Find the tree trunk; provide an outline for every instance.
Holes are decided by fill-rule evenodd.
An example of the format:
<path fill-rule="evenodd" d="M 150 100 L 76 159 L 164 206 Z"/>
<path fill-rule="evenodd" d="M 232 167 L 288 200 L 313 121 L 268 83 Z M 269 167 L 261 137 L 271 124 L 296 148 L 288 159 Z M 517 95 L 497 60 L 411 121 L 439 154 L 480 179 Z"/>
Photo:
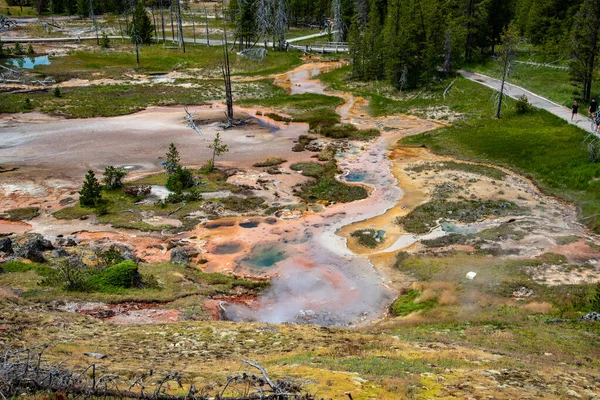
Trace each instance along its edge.
<path fill-rule="evenodd" d="M 164 14 L 164 8 L 163 1 L 161 0 L 160 4 L 161 16 L 162 34 L 163 44 L 166 43 L 165 27 Z"/>
<path fill-rule="evenodd" d="M 172 42 L 175 42 L 175 31 L 174 27 L 173 10 L 173 0 L 171 0 L 170 9 L 170 15 L 172 34 Z"/>
<path fill-rule="evenodd" d="M 208 47 L 210 47 L 209 29 L 208 18 L 208 14 L 206 6 L 205 7 L 205 19 L 206 37 L 206 42 Z M 216 15 L 215 16 L 216 18 Z"/>
<path fill-rule="evenodd" d="M 504 63 L 504 67 L 503 74 L 499 96 L 498 104 L 496 114 L 496 118 L 500 118 L 501 116 L 501 109 L 503 100 L 505 83 L 507 73 L 510 60 L 507 58 Z"/>

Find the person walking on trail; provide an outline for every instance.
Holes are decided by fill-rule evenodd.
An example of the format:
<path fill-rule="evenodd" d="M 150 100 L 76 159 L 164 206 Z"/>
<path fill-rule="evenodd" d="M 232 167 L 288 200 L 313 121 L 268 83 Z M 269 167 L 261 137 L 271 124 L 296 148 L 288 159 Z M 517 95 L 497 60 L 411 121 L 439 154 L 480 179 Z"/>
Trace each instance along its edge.
<path fill-rule="evenodd" d="M 578 113 L 579 106 L 576 100 L 575 102 L 574 100 L 572 108 L 572 113 L 571 120 L 572 122 L 574 118 Z M 576 120 L 575 121 L 576 123 Z"/>
<path fill-rule="evenodd" d="M 598 109 L 598 105 L 594 98 L 593 97 L 590 103 L 589 109 L 588 111 L 590 115 L 596 114 L 596 113 Z"/>

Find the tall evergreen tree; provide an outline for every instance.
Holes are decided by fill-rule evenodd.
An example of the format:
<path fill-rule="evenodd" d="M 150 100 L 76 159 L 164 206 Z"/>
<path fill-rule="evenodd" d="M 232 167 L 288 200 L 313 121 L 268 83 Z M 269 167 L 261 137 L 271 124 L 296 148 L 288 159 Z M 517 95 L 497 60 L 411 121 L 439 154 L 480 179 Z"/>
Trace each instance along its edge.
<path fill-rule="evenodd" d="M 152 22 L 145 9 L 143 0 L 137 0 L 133 13 L 132 24 L 130 25 L 129 34 L 132 38 L 132 41 L 137 44 L 147 44 L 152 43 L 154 30 Z"/>
<path fill-rule="evenodd" d="M 571 33 L 571 44 L 573 55 L 573 60 L 570 65 L 570 73 L 573 79 L 581 84 L 582 88 L 582 98 L 588 102 L 591 97 L 591 91 L 595 70 L 600 49 L 600 2 L 596 0 L 585 0 L 582 4 L 578 12 L 575 17 L 575 21 Z"/>
<path fill-rule="evenodd" d="M 89 170 L 86 175 L 84 181 L 82 188 L 79 193 L 80 197 L 79 200 L 81 206 L 86 207 L 94 207 L 102 199 L 101 194 L 101 186 L 92 170 Z"/>

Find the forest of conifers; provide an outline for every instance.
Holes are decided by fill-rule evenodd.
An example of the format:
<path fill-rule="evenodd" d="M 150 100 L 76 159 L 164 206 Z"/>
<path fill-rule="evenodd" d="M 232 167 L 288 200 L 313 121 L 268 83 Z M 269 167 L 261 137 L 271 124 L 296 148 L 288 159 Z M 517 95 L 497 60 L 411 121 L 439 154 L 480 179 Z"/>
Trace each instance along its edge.
<path fill-rule="evenodd" d="M 442 70 L 448 73 L 457 66 L 480 61 L 495 55 L 508 29 L 524 43 L 531 44 L 546 61 L 571 60 L 570 67 L 571 76 L 581 87 L 582 98 L 589 99 L 600 47 L 600 2 L 596 0 L 229 0 L 227 16 L 236 24 L 235 35 L 238 42 L 251 47 L 267 37 L 281 42 L 285 40 L 284 32 L 288 26 L 324 26 L 326 21 L 332 28 L 331 40 L 349 43 L 355 78 L 369 80 L 387 80 L 399 89 L 416 87 L 426 84 Z M 91 2 L 95 13 L 122 12 L 132 8 L 132 0 L 7 0 L 12 5 L 34 5 L 41 13 L 51 8 L 55 13 L 88 15 Z M 145 0 L 145 6 L 168 8 L 173 0 Z M 192 0 L 181 0 L 183 8 L 196 5 Z M 214 2 L 214 6 L 221 6 L 221 2 Z"/>

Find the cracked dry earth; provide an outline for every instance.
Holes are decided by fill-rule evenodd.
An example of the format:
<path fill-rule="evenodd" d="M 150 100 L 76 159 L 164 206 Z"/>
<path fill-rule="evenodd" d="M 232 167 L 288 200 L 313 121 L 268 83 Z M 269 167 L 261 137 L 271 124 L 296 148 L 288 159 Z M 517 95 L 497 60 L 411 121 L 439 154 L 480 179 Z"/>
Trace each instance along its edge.
<path fill-rule="evenodd" d="M 600 281 L 598 239 L 578 223 L 574 208 L 539 192 L 531 182 L 511 172 L 488 166 L 503 173 L 500 179 L 473 169 L 442 167 L 451 160 L 420 149 L 394 147 L 402 137 L 435 129 L 438 124 L 408 116 L 369 117 L 365 100 L 346 93 L 328 92 L 311 77 L 340 65 L 314 62 L 275 79 L 292 93 L 326 93 L 342 97 L 346 103 L 337 109 L 343 120 L 362 129 L 377 128 L 383 133 L 379 139 L 351 144 L 337 158 L 343 173 L 339 179 L 369 187 L 369 199 L 270 216 L 247 215 L 212 221 L 201 219 L 192 229 L 175 234 L 164 232 L 145 233 L 98 224 L 95 219 L 58 221 L 50 214 L 75 200 L 78 183 L 88 168 L 99 169 L 126 159 L 133 178 L 159 172 L 168 141 L 177 141 L 184 165 L 201 165 L 208 155 L 207 147 L 182 122 L 182 111 L 172 108 L 152 108 L 129 116 L 72 121 L 39 119 L 31 122 L 16 118 L 1 126 L 0 133 L 10 144 L 10 149 L 0 149 L 0 164 L 20 169 L 2 174 L 0 211 L 27 206 L 41 207 L 41 215 L 26 223 L 0 221 L 0 232 L 39 232 L 47 236 L 72 235 L 86 243 L 98 240 L 128 244 L 138 256 L 152 263 L 169 260 L 169 241 L 179 241 L 196 248 L 207 262 L 199 267 L 208 272 L 233 273 L 271 279 L 271 287 L 257 298 L 248 298 L 225 306 L 227 318 L 246 322 L 181 322 L 182 309 L 162 304 L 133 308 L 104 321 L 42 305 L 31 305 L 8 288 L 1 293 L 0 339 L 3 344 L 22 345 L 51 342 L 48 357 L 82 367 L 91 361 L 82 353 L 93 351 L 109 355 L 99 366 L 128 380 L 144 369 L 181 372 L 189 383 L 201 384 L 225 379 L 227 374 L 239 370 L 241 357 L 259 360 L 274 376 L 293 376 L 322 397 L 341 399 L 346 391 L 361 399 L 434 398 L 488 399 L 537 398 L 600 398 L 600 380 L 594 361 L 578 354 L 576 360 L 565 351 L 555 355 L 536 347 L 535 352 L 522 354 L 511 342 L 523 340 L 509 330 L 497 329 L 490 332 L 502 345 L 483 345 L 480 336 L 488 335 L 467 326 L 445 330 L 433 328 L 419 334 L 407 332 L 420 321 L 387 317 L 388 306 L 414 279 L 391 267 L 396 252 L 442 256 L 455 251 L 471 253 L 477 250 L 469 243 L 427 249 L 420 241 L 441 238 L 452 233 L 486 234 L 486 245 L 508 258 L 529 259 L 549 252 L 565 256 L 570 265 L 541 264 L 532 274 L 535 281 L 548 285 Z M 256 114 L 266 109 L 236 109 L 237 113 L 260 120 L 256 123 L 222 132 L 231 150 L 223 159 L 223 164 L 237 171 L 228 181 L 252 187 L 252 193 L 273 202 L 299 203 L 292 188 L 308 179 L 288 168 L 293 162 L 310 161 L 311 154 L 290 152 L 295 139 L 309 130 L 305 124 L 284 124 Z M 424 203 L 435 200 L 511 201 L 519 207 L 514 212 L 500 217 L 490 215 L 471 223 L 432 224 L 426 234 L 411 234 L 395 221 Z M 265 272 L 248 261 L 254 249 L 274 246 L 286 256 Z M 369 229 L 385 231 L 385 240 L 373 249 L 361 246 L 350 234 Z M 276 177 L 252 168 L 253 163 L 275 156 L 287 159 Z M 222 104 L 194 108 L 202 120 L 213 121 L 222 113 Z M 285 324 L 262 324 L 254 321 L 273 323 L 295 322 L 334 326 L 359 326 L 354 330 Z M 216 133 L 219 125 L 211 122 L 201 127 L 207 139 Z M 215 311 L 221 302 L 207 301 L 204 306 Z M 596 336 L 590 333 L 588 345 L 599 342 Z M 257 223 L 251 230 L 242 224 Z M 590 357 L 599 353 L 590 346 Z"/>

